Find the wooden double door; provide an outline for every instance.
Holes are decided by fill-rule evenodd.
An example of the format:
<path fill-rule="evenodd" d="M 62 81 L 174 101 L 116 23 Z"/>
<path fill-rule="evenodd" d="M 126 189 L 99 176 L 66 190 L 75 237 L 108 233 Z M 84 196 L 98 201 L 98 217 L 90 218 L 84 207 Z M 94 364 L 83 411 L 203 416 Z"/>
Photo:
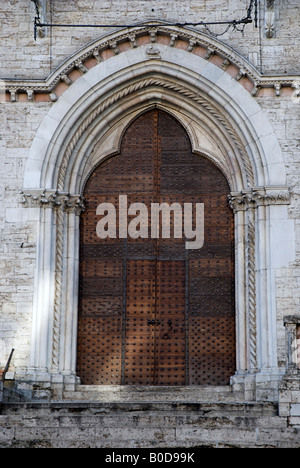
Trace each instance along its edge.
<path fill-rule="evenodd" d="M 139 385 L 143 386 L 228 385 L 235 368 L 234 244 L 233 215 L 227 201 L 229 188 L 223 173 L 209 160 L 192 152 L 188 134 L 175 118 L 161 111 L 153 110 L 142 115 L 133 122 L 123 136 L 120 153 L 101 164 L 90 177 L 85 188 L 86 210 L 81 217 L 80 284 L 77 370 L 83 385 Z M 187 249 L 185 236 L 174 238 L 175 217 L 171 211 L 170 237 L 162 238 L 161 231 L 157 239 L 151 236 L 151 207 L 152 203 L 178 203 L 184 208 L 185 204 L 204 204 L 204 243 L 201 249 Z M 149 227 L 147 237 L 120 236 L 128 227 L 120 226 L 120 194 L 127 203 L 127 208 L 136 203 L 142 203 L 149 209 Z M 100 239 L 96 228 L 100 218 L 96 208 L 104 202 L 115 206 L 116 236 Z M 127 213 L 128 225 L 135 217 Z M 193 209 L 193 228 L 197 221 Z"/>

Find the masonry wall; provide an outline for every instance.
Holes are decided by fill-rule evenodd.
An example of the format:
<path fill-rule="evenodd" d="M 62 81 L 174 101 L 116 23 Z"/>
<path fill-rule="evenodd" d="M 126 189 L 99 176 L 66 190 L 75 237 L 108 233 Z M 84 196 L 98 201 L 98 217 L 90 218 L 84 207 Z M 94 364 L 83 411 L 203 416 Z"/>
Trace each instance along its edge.
<path fill-rule="evenodd" d="M 292 193 L 291 204 L 289 208 L 289 218 L 295 221 L 296 251 L 296 257 L 294 262 L 276 271 L 276 282 L 275 280 L 277 303 L 277 324 L 278 342 L 279 350 L 278 357 L 280 365 L 284 366 L 286 361 L 285 332 L 283 325 L 283 317 L 289 315 L 294 315 L 299 314 L 300 306 L 300 184 L 300 123 L 299 114 L 300 110 L 299 103 L 294 103 L 291 97 L 258 96 L 257 100 L 269 119 L 281 146 L 287 173 L 287 184 L 290 188 Z M 286 245 L 278 245 L 278 249 L 287 249 Z"/>
<path fill-rule="evenodd" d="M 22 199 L 20 193 L 22 189 L 24 169 L 28 152 L 35 134 L 40 123 L 49 108 L 49 104 L 37 104 L 19 103 L 15 106 L 8 103 L 0 103 L 0 110 L 0 233 L 0 365 L 3 369 L 12 347 L 15 348 L 14 367 L 27 366 L 29 356 L 35 268 L 37 237 L 37 227 L 38 213 L 34 210 L 27 211 L 22 209 L 20 203 Z"/>
<path fill-rule="evenodd" d="M 95 28 L 87 29 L 58 29 L 48 30 L 46 37 L 35 42 L 33 38 L 33 21 L 35 13 L 34 4 L 29 0 L 8 0 L 0 4 L 1 25 L 0 38 L 0 77 L 43 78 L 49 75 L 62 61 L 92 40 L 97 38 L 107 31 Z M 248 0 L 191 0 L 184 2 L 180 0 L 146 0 L 142 1 L 110 0 L 48 0 L 45 21 L 64 24 L 133 24 L 147 20 L 154 21 L 158 19 L 178 23 L 205 21 L 225 21 L 229 19 L 240 19 L 247 16 Z M 298 74 L 298 50 L 300 41 L 299 4 L 298 0 L 285 0 L 284 4 L 276 0 L 276 28 L 275 37 L 271 40 L 266 38 L 264 29 L 265 17 L 265 0 L 260 0 L 260 18 L 258 31 L 251 25 L 246 26 L 244 38 L 240 33 L 230 31 L 219 37 L 265 73 L 284 74 Z M 211 30 L 220 35 L 227 27 L 212 25 Z"/>
<path fill-rule="evenodd" d="M 17 102 L 8 102 L 6 95 L 1 95 L 0 110 L 0 330 L 0 368 L 3 367 L 11 349 L 16 348 L 12 369 L 26 367 L 29 361 L 36 257 L 38 211 L 34 208 L 24 210 L 21 205 L 24 168 L 32 141 L 43 118 L 52 106 L 51 102 L 28 102 L 27 94 L 20 94 Z M 63 61 L 88 43 L 104 34 L 107 30 L 95 29 L 48 29 L 45 37 L 34 41 L 33 34 L 34 4 L 28 0 L 8 0 L 0 3 L 0 80 L 10 79 L 46 79 Z M 182 22 L 239 18 L 246 16 L 248 2 L 244 0 L 205 0 L 201 1 L 161 0 L 151 1 L 49 0 L 47 4 L 47 21 L 63 23 L 120 23 L 129 24 L 147 20 L 166 20 L 172 22 Z M 291 90 L 276 96 L 274 88 L 261 90 L 256 99 L 270 120 L 282 148 L 288 176 L 288 184 L 292 190 L 292 203 L 289 210 L 290 218 L 295 220 L 295 232 L 297 240 L 297 255 L 294 263 L 283 267 L 275 272 L 278 317 L 279 361 L 284 366 L 285 354 L 283 316 L 299 313 L 300 297 L 300 123 L 299 115 L 300 103 L 292 97 Z M 275 38 L 265 38 L 264 27 L 265 2 L 260 3 L 260 18 L 258 30 L 252 25 L 246 26 L 244 33 L 229 31 L 219 38 L 242 55 L 265 74 L 282 75 L 299 75 L 300 9 L 298 0 L 287 0 L 276 3 Z M 212 27 L 216 33 L 222 32 L 222 27 Z"/>

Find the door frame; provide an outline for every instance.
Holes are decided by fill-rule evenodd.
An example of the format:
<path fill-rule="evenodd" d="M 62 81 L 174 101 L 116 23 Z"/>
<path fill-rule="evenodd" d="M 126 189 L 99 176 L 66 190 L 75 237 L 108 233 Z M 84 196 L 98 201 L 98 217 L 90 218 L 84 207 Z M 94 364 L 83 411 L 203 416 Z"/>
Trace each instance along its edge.
<path fill-rule="evenodd" d="M 76 341 L 78 286 L 79 219 L 83 204 L 81 190 L 90 172 L 110 154 L 117 151 L 124 129 L 137 114 L 155 106 L 172 113 L 188 131 L 194 151 L 212 159 L 224 173 L 231 188 L 230 202 L 235 214 L 236 268 L 237 372 L 232 381 L 236 389 L 251 388 L 249 396 L 259 397 L 258 387 L 272 396 L 284 370 L 278 368 L 277 355 L 275 272 L 295 258 L 294 221 L 288 218 L 290 195 L 286 182 L 285 168 L 280 147 L 268 120 L 252 95 L 236 80 L 205 58 L 162 44 L 156 44 L 157 52 L 155 56 L 148 54 L 146 45 L 130 49 L 99 64 L 72 85 L 51 109 L 41 125 L 32 146 L 25 171 L 22 203 L 24 207 L 39 209 L 37 261 L 30 363 L 27 368 L 18 370 L 17 378 L 27 380 L 60 383 L 73 386 L 78 383 L 76 376 Z M 279 256 L 275 245 L 282 240 L 286 248 Z"/>

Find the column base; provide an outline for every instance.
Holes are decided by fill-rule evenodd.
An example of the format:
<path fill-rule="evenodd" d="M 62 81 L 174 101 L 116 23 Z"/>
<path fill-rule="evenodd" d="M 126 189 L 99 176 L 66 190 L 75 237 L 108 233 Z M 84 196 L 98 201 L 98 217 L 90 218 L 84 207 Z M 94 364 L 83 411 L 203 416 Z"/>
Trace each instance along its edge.
<path fill-rule="evenodd" d="M 75 391 L 77 386 L 80 384 L 80 379 L 75 375 L 59 373 L 51 373 L 41 370 L 29 369 L 23 372 L 18 372 L 13 380 L 7 382 L 7 386 L 10 389 L 9 394 L 10 401 L 14 401 L 14 397 L 18 401 L 42 401 L 59 400 L 63 399 L 63 395 L 64 391 Z"/>
<path fill-rule="evenodd" d="M 276 369 L 253 370 L 249 372 L 238 372 L 231 380 L 231 384 L 234 392 L 243 393 L 245 401 L 261 401 L 278 402 L 279 396 L 279 387 L 284 371 L 283 369 L 275 368 Z"/>

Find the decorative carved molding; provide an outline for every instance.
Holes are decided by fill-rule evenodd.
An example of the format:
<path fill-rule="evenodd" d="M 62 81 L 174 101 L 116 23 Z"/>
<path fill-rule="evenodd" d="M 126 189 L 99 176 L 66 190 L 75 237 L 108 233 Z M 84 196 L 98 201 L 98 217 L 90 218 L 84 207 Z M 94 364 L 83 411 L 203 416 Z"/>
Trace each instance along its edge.
<path fill-rule="evenodd" d="M 21 193 L 23 197 L 22 202 L 24 207 L 34 208 L 32 207 L 44 208 L 59 209 L 64 212 L 73 212 L 77 215 L 80 215 L 85 208 L 84 202 L 83 198 L 79 195 L 72 195 L 68 193 L 60 192 L 53 190 L 43 189 L 45 190 L 27 190 Z"/>
<path fill-rule="evenodd" d="M 77 69 L 83 74 L 87 73 L 88 72 L 88 68 L 85 66 L 81 60 L 77 60 L 75 63 Z M 61 77 L 63 81 L 64 80 L 65 82 L 65 77 Z"/>
<path fill-rule="evenodd" d="M 151 43 L 155 43 L 157 42 L 157 38 L 158 30 L 156 28 L 152 28 L 152 26 L 149 30 L 150 37 L 150 41 Z"/>
<path fill-rule="evenodd" d="M 245 248 L 247 271 L 247 316 L 249 331 L 249 359 L 250 367 L 254 372 L 257 368 L 257 310 L 256 287 L 256 209 L 272 205 L 289 205 L 291 201 L 291 195 L 290 190 L 286 187 L 253 187 L 252 189 L 239 192 L 234 192 L 229 195 L 229 202 L 231 207 L 235 213 L 242 211 L 245 212 L 246 236 L 246 250 Z"/>
<path fill-rule="evenodd" d="M 211 101 L 207 100 L 196 92 L 190 89 L 185 87 L 179 82 L 175 83 L 159 78 L 147 78 L 122 89 L 113 94 L 92 111 L 90 115 L 81 123 L 71 139 L 65 152 L 59 172 L 58 179 L 58 190 L 64 191 L 64 186 L 65 176 L 70 158 L 78 142 L 85 131 L 98 116 L 111 106 L 122 99 L 134 93 L 151 86 L 156 86 L 176 92 L 183 96 L 191 99 L 199 105 L 206 109 L 226 130 L 234 143 L 242 158 L 249 188 L 254 185 L 254 176 L 252 166 L 244 146 L 236 132 L 226 117 L 218 108 L 213 105 Z"/>
<path fill-rule="evenodd" d="M 279 95 L 282 87 L 292 88 L 293 83 L 300 80 L 298 76 L 263 76 L 245 59 L 233 50 L 216 39 L 199 32 L 188 29 L 165 25 L 155 28 L 147 25 L 143 28 L 139 27 L 135 30 L 119 31 L 96 41 L 67 60 L 53 73 L 45 80 L 40 81 L 11 79 L 5 80 L 6 89 L 10 94 L 11 102 L 18 102 L 18 93 L 30 93 L 27 95 L 34 96 L 41 93 L 49 95 L 51 101 L 55 102 L 58 98 L 54 92 L 60 82 L 71 85 L 72 81 L 69 75 L 74 69 L 78 69 L 84 75 L 88 70 L 84 63 L 91 58 L 96 58 L 97 64 L 105 60 L 100 54 L 109 48 L 117 55 L 123 53 L 118 46 L 127 42 L 131 48 L 139 47 L 138 41 L 139 37 L 148 35 L 150 45 L 147 54 L 153 58 L 160 58 L 160 54 L 153 44 L 157 44 L 161 36 L 170 38 L 169 47 L 177 48 L 177 38 L 187 42 L 187 52 L 193 54 L 196 47 L 199 46 L 207 50 L 203 58 L 210 60 L 213 55 L 217 55 L 223 59 L 223 63 L 219 65 L 225 72 L 230 63 L 238 69 L 236 79 L 239 80 L 244 77 L 250 80 L 253 84 L 253 89 L 249 91 L 255 97 L 261 88 L 273 87 Z M 266 33 L 270 38 L 274 33 L 272 16 L 275 2 L 266 0 Z"/>
<path fill-rule="evenodd" d="M 234 212 L 241 211 L 246 211 L 250 209 L 255 209 L 260 206 L 281 205 L 290 205 L 291 201 L 291 194 L 290 190 L 286 187 L 256 187 L 258 188 L 253 188 L 249 191 L 233 192 L 228 196 L 230 205 Z"/>
<path fill-rule="evenodd" d="M 131 45 L 132 48 L 136 48 L 138 47 L 137 38 L 135 33 L 131 34 L 130 34 L 129 38 Z"/>
<path fill-rule="evenodd" d="M 247 272 L 248 276 L 247 293 L 248 299 L 247 304 L 248 312 L 249 334 L 249 354 L 250 368 L 254 370 L 257 368 L 257 319 L 256 296 L 256 260 L 255 256 L 256 252 L 256 247 L 255 212 L 253 208 L 248 211 L 247 242 L 247 247 L 246 251 L 247 261 Z"/>
<path fill-rule="evenodd" d="M 265 9 L 265 33 L 266 37 L 270 39 L 274 37 L 275 35 L 275 18 L 276 20 L 275 13 L 275 0 L 266 0 Z"/>
<path fill-rule="evenodd" d="M 171 34 L 170 37 L 170 43 L 169 45 L 170 47 L 174 47 L 176 43 L 176 41 L 178 38 L 178 34 Z"/>
<path fill-rule="evenodd" d="M 59 373 L 59 367 L 60 337 L 61 313 L 62 295 L 63 285 L 64 238 L 64 233 L 67 213 L 72 213 L 78 216 L 85 210 L 84 199 L 80 196 L 54 190 L 43 189 L 45 190 L 27 190 L 20 193 L 23 195 L 22 203 L 24 207 L 33 208 L 51 208 L 55 213 L 56 248 L 55 249 L 55 279 L 54 298 L 53 317 L 52 340 L 51 369 L 52 373 Z"/>
<path fill-rule="evenodd" d="M 115 55 L 118 55 L 120 52 L 118 45 L 118 42 L 116 41 L 114 41 L 110 43 L 110 48 L 114 51 Z"/>
<path fill-rule="evenodd" d="M 55 262 L 55 287 L 54 296 L 53 319 L 53 331 L 51 364 L 53 372 L 59 372 L 59 360 L 60 338 L 61 310 L 62 299 L 63 269 L 64 240 L 64 234 L 65 214 L 63 210 L 59 209 L 56 212 L 56 239 Z"/>

